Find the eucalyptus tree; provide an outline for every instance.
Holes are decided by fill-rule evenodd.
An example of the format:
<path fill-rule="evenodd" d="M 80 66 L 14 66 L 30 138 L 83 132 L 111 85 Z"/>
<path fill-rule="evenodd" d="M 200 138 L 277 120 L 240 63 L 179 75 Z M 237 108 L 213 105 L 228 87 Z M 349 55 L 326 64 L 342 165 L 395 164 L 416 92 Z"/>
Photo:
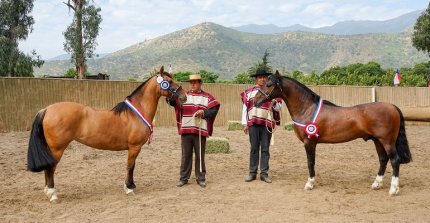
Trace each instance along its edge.
<path fill-rule="evenodd" d="M 0 76 L 33 76 L 33 67 L 35 66 L 39 67 L 43 65 L 44 61 L 38 56 L 34 49 L 29 55 L 19 51 L 18 46 L 19 41 L 24 41 L 33 30 L 34 18 L 30 15 L 33 9 L 33 0 L 1 0 L 0 3 Z"/>
<path fill-rule="evenodd" d="M 78 77 L 78 79 L 83 79 L 85 76 L 87 58 L 92 58 L 95 54 L 97 43 L 96 39 L 99 33 L 100 27 L 100 23 L 102 22 L 102 18 L 100 14 L 101 10 L 100 8 L 93 5 L 87 0 L 68 0 L 68 2 L 63 2 L 67 7 L 74 12 L 73 20 L 64 33 L 65 41 L 63 49 L 71 54 L 71 60 L 75 65 Z"/>
<path fill-rule="evenodd" d="M 430 55 L 430 2 L 429 5 L 427 9 L 420 15 L 416 22 L 414 26 L 414 32 L 412 36 L 412 43 L 414 47 L 421 51 L 425 51 L 426 52 Z"/>

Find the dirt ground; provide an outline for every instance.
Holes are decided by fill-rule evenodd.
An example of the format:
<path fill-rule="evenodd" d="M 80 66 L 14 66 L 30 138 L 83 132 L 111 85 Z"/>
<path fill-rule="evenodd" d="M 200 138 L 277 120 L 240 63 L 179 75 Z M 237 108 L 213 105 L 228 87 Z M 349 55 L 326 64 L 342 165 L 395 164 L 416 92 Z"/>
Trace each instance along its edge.
<path fill-rule="evenodd" d="M 410 164 L 402 165 L 400 171 L 400 195 L 389 198 L 388 193 L 391 176 L 391 165 L 387 169 L 383 190 L 374 191 L 370 187 L 376 174 L 379 164 L 376 152 L 372 143 L 359 140 L 341 144 L 320 144 L 317 149 L 316 166 L 316 187 L 311 192 L 303 189 L 307 176 L 306 156 L 303 146 L 292 132 L 280 129 L 275 132 L 275 145 L 271 147 L 270 173 L 273 183 L 268 184 L 258 180 L 248 183 L 244 181 L 248 170 L 249 140 L 241 131 L 228 131 L 223 127 L 216 128 L 213 136 L 228 137 L 232 151 L 228 154 L 207 154 L 207 188 L 200 188 L 192 178 L 189 184 L 181 188 L 175 186 L 179 176 L 180 156 L 179 138 L 175 128 L 155 128 L 155 134 L 151 146 L 145 145 L 137 160 L 135 172 L 135 180 L 137 187 L 136 196 L 126 196 L 123 190 L 125 174 L 126 152 L 116 152 L 96 150 L 74 142 L 66 151 L 57 169 L 55 181 L 61 203 L 57 204 L 50 204 L 42 191 L 44 187 L 44 174 L 26 171 L 27 147 L 29 132 L 0 133 L 0 222 L 306 222 L 430 222 L 430 157 L 429 138 L 430 126 L 408 126 L 406 130 L 414 161 Z"/>

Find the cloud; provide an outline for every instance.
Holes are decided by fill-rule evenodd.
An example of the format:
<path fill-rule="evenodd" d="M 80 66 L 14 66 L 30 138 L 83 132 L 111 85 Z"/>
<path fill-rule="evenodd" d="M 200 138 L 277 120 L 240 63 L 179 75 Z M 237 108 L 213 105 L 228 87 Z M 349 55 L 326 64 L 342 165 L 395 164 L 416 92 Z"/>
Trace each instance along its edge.
<path fill-rule="evenodd" d="M 311 4 L 310 5 L 306 7 L 303 11 L 303 14 L 314 17 L 318 17 L 332 14 L 336 7 L 331 3 L 327 2 L 321 2 L 317 3 Z"/>
<path fill-rule="evenodd" d="M 339 18 L 348 18 L 348 20 L 385 20 L 396 17 L 411 11 L 406 9 L 391 9 L 386 6 L 376 6 L 360 4 L 347 4 L 339 7 L 335 10 L 334 15 Z"/>
<path fill-rule="evenodd" d="M 285 3 L 286 4 L 281 4 L 279 8 L 279 10 L 280 12 L 289 14 L 290 13 L 295 13 L 300 7 L 300 5 L 299 4 Z"/>

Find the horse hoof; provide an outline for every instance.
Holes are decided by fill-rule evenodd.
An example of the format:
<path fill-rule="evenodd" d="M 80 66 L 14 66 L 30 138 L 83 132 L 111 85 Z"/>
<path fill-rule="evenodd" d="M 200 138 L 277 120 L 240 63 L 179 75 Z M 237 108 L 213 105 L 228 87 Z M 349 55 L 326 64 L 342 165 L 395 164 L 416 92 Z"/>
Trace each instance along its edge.
<path fill-rule="evenodd" d="M 125 191 L 126 195 L 130 196 L 134 196 L 135 194 L 134 190 L 132 189 L 130 189 L 126 188 Z"/>
<path fill-rule="evenodd" d="M 135 195 L 134 190 L 135 189 L 131 189 L 127 188 L 127 187 L 124 183 L 124 190 L 126 194 L 127 195 L 131 196 Z"/>
<path fill-rule="evenodd" d="M 394 196 L 398 194 L 399 192 L 399 178 L 393 176 L 392 179 L 390 188 L 389 193 L 390 196 Z"/>
<path fill-rule="evenodd" d="M 308 178 L 308 180 L 306 184 L 305 185 L 304 189 L 307 190 L 312 190 L 314 187 L 315 178 Z"/>
<path fill-rule="evenodd" d="M 399 188 L 397 188 L 391 187 L 389 193 L 390 196 L 396 196 L 399 192 Z"/>
<path fill-rule="evenodd" d="M 52 199 L 51 197 L 50 202 L 52 204 L 57 204 L 61 203 L 59 199 L 57 198 Z"/>
<path fill-rule="evenodd" d="M 48 198 L 51 203 L 59 203 L 59 202 L 56 190 L 55 188 L 51 188 L 45 187 L 44 192 Z"/>
<path fill-rule="evenodd" d="M 374 182 L 371 187 L 373 190 L 378 190 L 382 188 L 382 184 L 378 183 L 379 182 Z"/>
<path fill-rule="evenodd" d="M 310 184 L 306 183 L 304 189 L 307 190 L 312 190 L 314 186 Z"/>
<path fill-rule="evenodd" d="M 372 187 L 372 189 L 376 190 L 381 189 L 383 184 L 383 180 L 384 176 L 377 175 L 371 187 Z"/>

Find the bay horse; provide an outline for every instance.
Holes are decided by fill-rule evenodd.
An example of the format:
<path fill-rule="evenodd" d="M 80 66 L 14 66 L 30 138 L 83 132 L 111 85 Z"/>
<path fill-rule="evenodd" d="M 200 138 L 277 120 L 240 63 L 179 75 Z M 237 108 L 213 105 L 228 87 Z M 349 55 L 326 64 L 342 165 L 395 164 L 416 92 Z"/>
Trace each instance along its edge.
<path fill-rule="evenodd" d="M 340 143 L 350 141 L 358 138 L 362 138 L 366 141 L 370 139 L 374 142 L 379 159 L 380 165 L 377 175 L 371 187 L 376 190 L 381 188 L 388 160 L 390 160 L 393 170 L 389 195 L 392 196 L 398 194 L 399 190 L 399 170 L 400 164 L 409 163 L 412 159 L 406 135 L 404 118 L 399 108 L 391 104 L 379 102 L 361 104 L 351 107 L 340 107 L 326 100 L 322 100 L 317 94 L 301 83 L 289 77 L 281 76 L 277 70 L 274 74 L 269 76 L 267 81 L 255 97 L 255 105 L 258 107 L 263 103 L 275 98 L 283 98 L 294 124 L 294 131 L 298 139 L 302 141 L 306 151 L 309 176 L 304 188 L 308 190 L 313 189 L 315 182 L 315 156 L 317 143 Z"/>
<path fill-rule="evenodd" d="M 127 194 L 134 194 L 135 184 L 133 178 L 133 174 L 135 166 L 135 161 L 143 145 L 149 140 L 153 130 L 152 122 L 161 96 L 169 97 L 183 103 L 187 100 L 186 92 L 178 83 L 174 82 L 171 74 L 164 72 L 164 65 L 158 73 L 141 84 L 123 101 L 119 103 L 111 110 L 99 110 L 81 104 L 69 102 L 61 102 L 50 105 L 38 112 L 35 117 L 30 135 L 27 159 L 28 169 L 33 172 L 45 171 L 45 187 L 44 192 L 51 202 L 57 202 L 58 198 L 54 184 L 54 174 L 56 167 L 69 143 L 75 140 L 90 147 L 98 149 L 115 151 L 128 150 L 127 171 L 124 185 L 124 189 Z"/>

